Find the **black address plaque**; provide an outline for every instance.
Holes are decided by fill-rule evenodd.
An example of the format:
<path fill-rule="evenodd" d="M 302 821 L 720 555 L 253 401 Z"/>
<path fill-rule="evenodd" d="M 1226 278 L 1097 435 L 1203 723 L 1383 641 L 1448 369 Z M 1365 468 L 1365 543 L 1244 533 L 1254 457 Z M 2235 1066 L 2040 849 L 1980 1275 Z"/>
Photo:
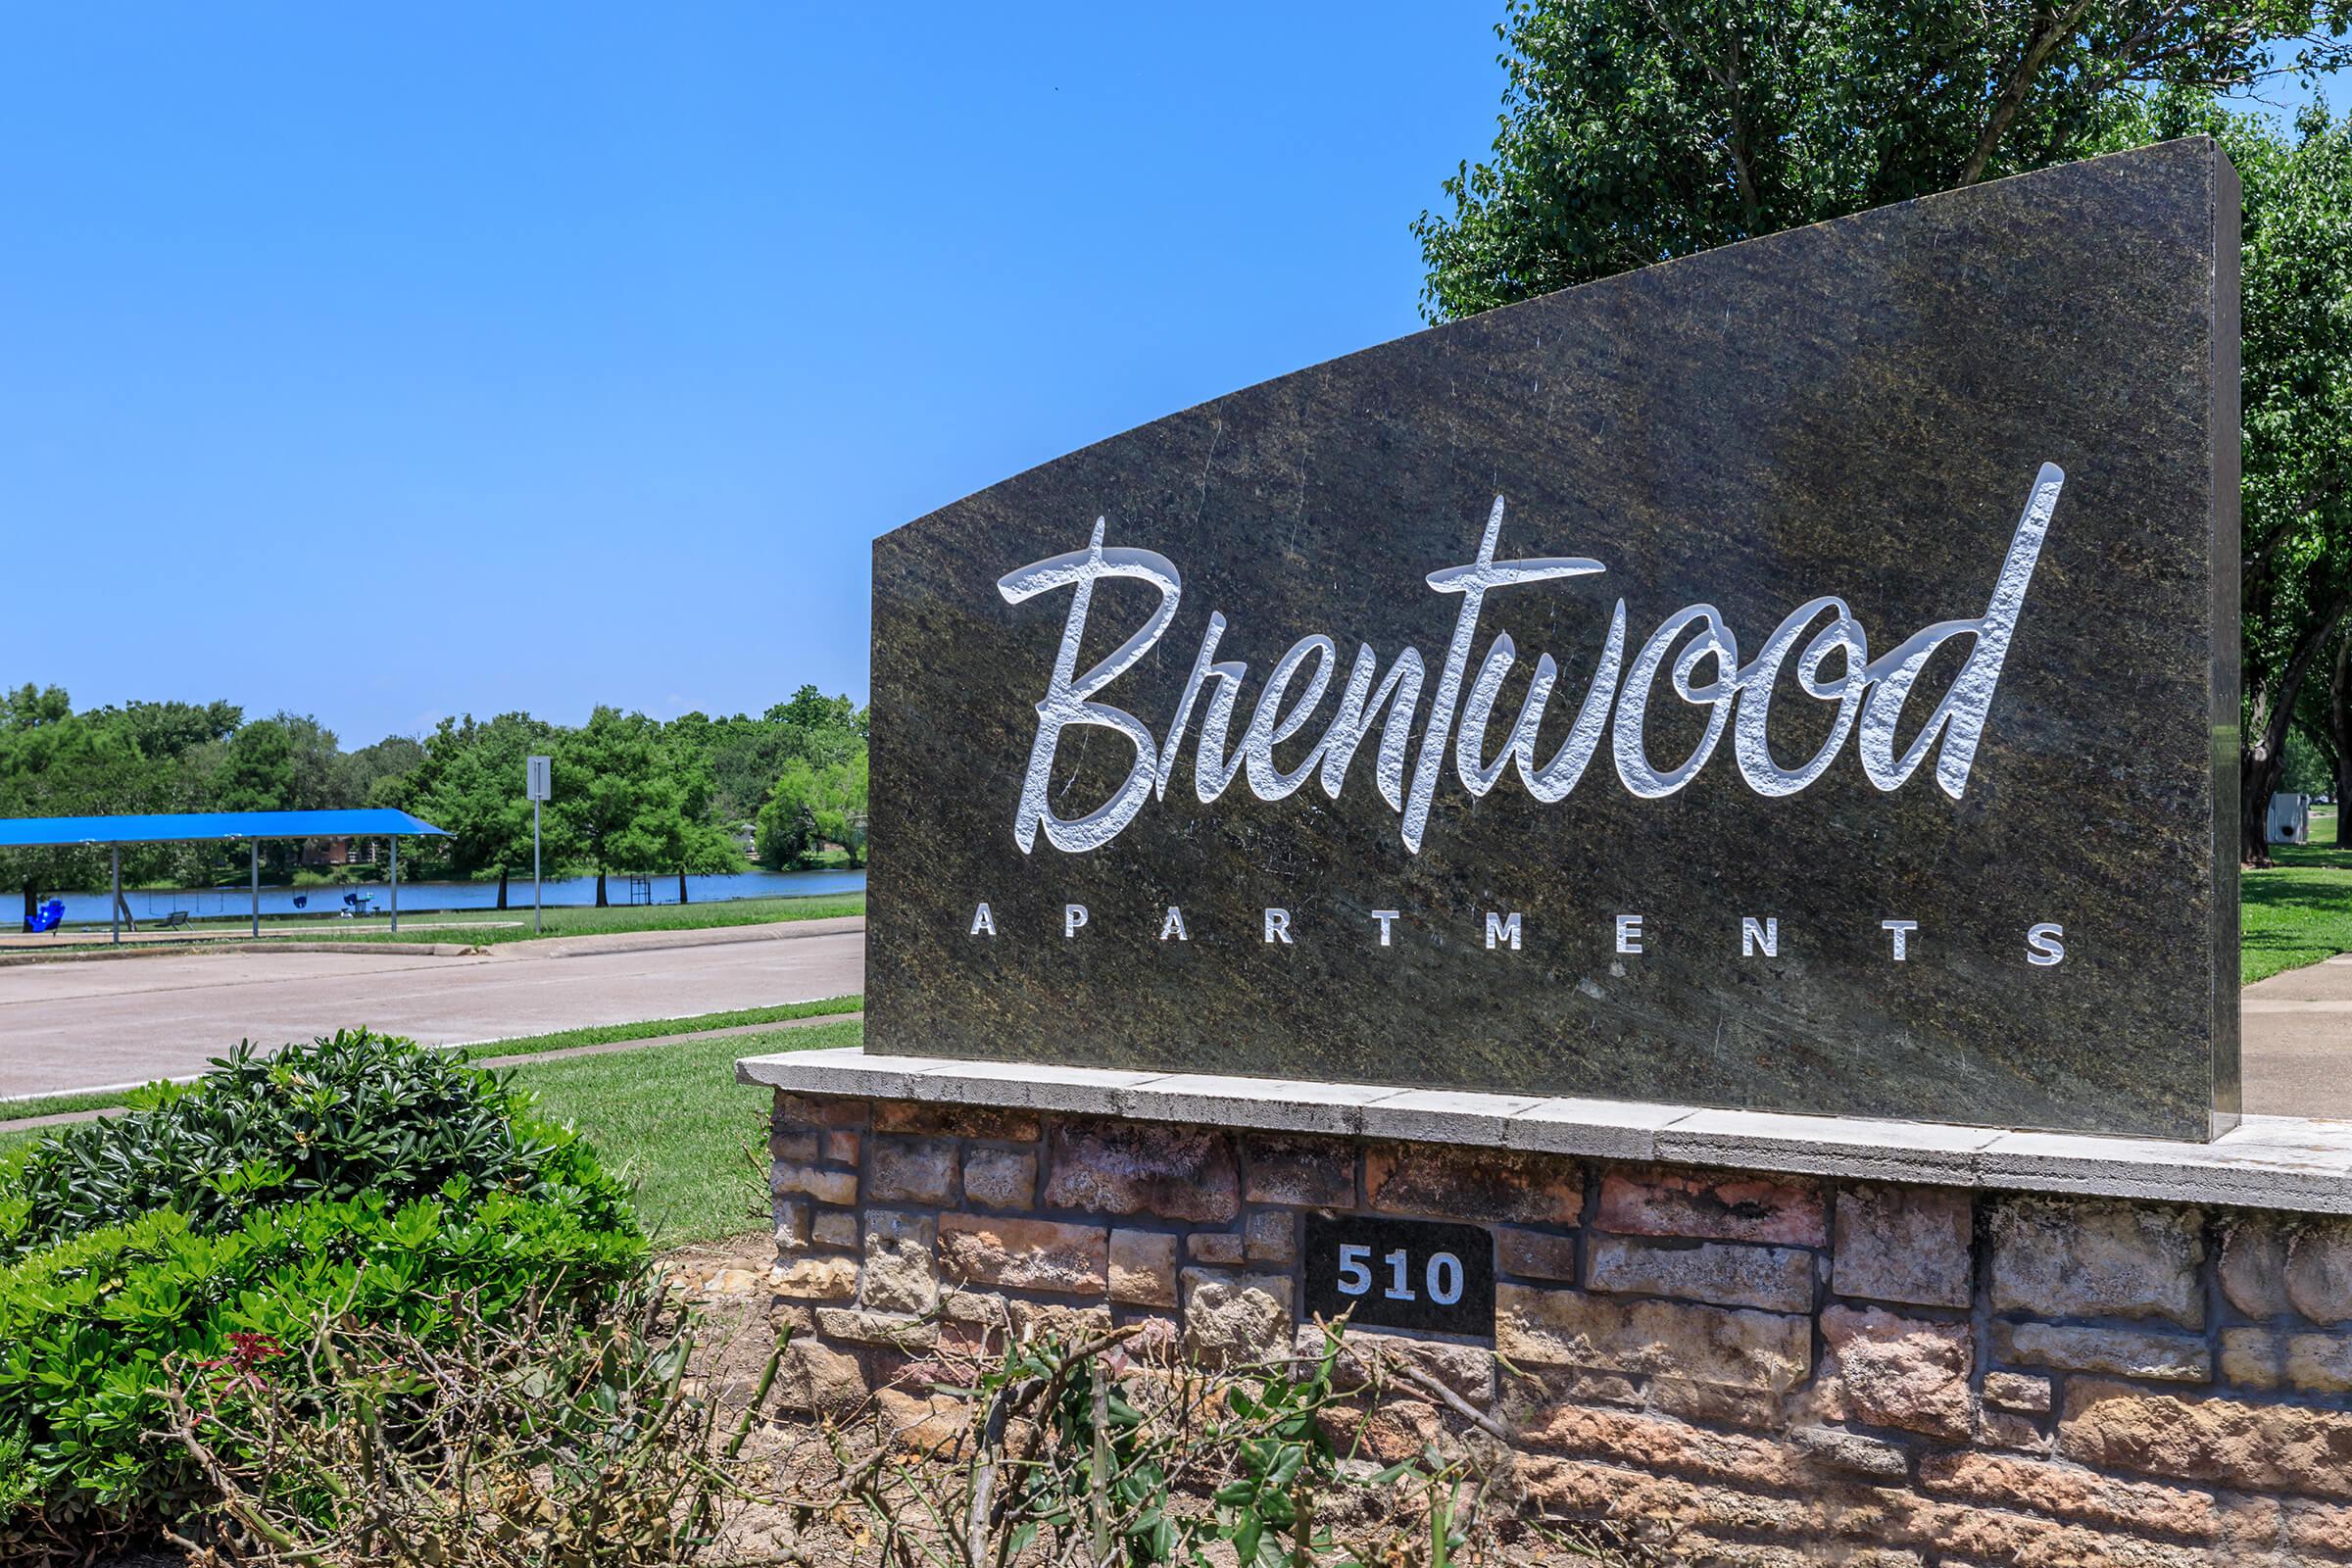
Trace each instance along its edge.
<path fill-rule="evenodd" d="M 1371 1217 L 1311 1215 L 1306 1219 L 1304 1287 L 1307 1311 L 1330 1318 L 1348 1312 L 1352 1324 L 1493 1338 L 1494 1318 L 1494 1285 L 1492 1232 L 1475 1226 Z"/>

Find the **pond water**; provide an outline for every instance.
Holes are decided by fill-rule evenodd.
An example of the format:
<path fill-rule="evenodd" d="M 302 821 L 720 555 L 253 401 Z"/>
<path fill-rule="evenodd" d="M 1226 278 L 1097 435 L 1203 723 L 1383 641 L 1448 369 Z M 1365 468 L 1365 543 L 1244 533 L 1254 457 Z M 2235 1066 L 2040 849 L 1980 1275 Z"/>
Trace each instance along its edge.
<path fill-rule="evenodd" d="M 688 876 L 689 901 L 698 904 L 737 899 L 826 895 L 863 892 L 865 871 L 814 870 Z M 241 885 L 188 890 L 126 890 L 124 897 L 134 919 L 142 923 L 184 909 L 194 918 L 241 915 L 251 910 L 251 889 Z M 297 888 L 263 886 L 260 897 L 264 915 L 334 913 L 349 891 L 373 895 L 372 908 L 379 914 L 389 908 L 389 885 L 379 882 Z M 411 882 L 404 875 L 399 892 L 402 914 L 495 908 L 496 882 Z M 588 876 L 547 880 L 542 887 L 546 906 L 594 905 L 595 878 Z M 93 893 L 50 895 L 64 898 L 67 923 L 104 923 L 109 919 L 108 895 L 103 889 Z M 665 905 L 678 903 L 678 879 L 674 873 L 641 881 L 634 891 L 635 901 Z M 509 882 L 509 912 L 530 910 L 533 887 L 527 875 Z M 632 902 L 631 878 L 614 874 L 608 878 L 608 900 L 614 906 Z"/>

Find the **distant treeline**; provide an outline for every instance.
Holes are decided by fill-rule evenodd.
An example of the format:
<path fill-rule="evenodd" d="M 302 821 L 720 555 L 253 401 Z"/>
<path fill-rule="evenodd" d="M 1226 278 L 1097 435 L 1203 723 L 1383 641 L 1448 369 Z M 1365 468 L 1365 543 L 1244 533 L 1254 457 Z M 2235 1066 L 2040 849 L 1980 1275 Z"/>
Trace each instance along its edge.
<path fill-rule="evenodd" d="M 805 864 L 833 845 L 856 866 L 865 858 L 867 714 L 845 696 L 827 698 L 810 685 L 758 716 L 687 714 L 665 723 L 600 706 L 583 726 L 562 726 L 519 712 L 444 721 L 425 738 L 394 736 L 349 752 L 316 717 L 285 712 L 249 720 L 235 704 L 145 702 L 75 711 L 64 689 L 28 685 L 0 695 L 0 817 L 391 807 L 416 813 L 452 836 L 404 842 L 404 871 L 422 877 L 498 878 L 502 907 L 509 878 L 531 871 L 532 810 L 523 793 L 526 756 L 554 758 L 554 795 L 542 817 L 543 866 L 549 875 L 595 873 L 602 906 L 609 874 L 679 876 L 694 874 Z M 245 872 L 244 847 L 181 843 L 124 849 L 124 882 L 205 886 Z M 109 873 L 103 850 L 0 851 L 0 886 L 21 886 L 28 917 L 40 893 L 104 887 Z M 300 845 L 264 845 L 272 877 L 291 873 Z"/>

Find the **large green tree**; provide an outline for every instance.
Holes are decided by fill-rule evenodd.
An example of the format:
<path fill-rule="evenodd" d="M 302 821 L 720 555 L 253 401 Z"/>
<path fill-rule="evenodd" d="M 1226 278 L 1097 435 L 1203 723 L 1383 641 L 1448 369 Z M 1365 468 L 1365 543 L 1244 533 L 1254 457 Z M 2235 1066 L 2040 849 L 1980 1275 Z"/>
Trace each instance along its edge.
<path fill-rule="evenodd" d="M 2352 122 L 2331 119 L 2315 107 L 2285 136 L 2255 117 L 2206 118 L 2239 170 L 2244 189 L 2242 406 L 2241 677 L 2244 696 L 2240 756 L 2241 858 L 2252 863 L 2269 863 L 2266 825 L 2269 797 L 2282 786 L 2288 730 L 2309 687 L 2330 681 L 2327 653 L 2352 609 Z M 2178 129 L 2178 114 L 2155 128 Z"/>
<path fill-rule="evenodd" d="M 2195 130 L 2221 137 L 2244 178 L 2244 416 L 2241 856 L 2265 863 L 2264 821 L 2299 696 L 2352 599 L 2352 231 L 2346 221 L 2352 156 L 2344 125 L 2313 111 L 2286 136 L 2263 118 L 2223 114 L 2212 95 L 2273 74 L 2329 71 L 2344 60 L 2348 0 L 2234 0 L 2199 8 L 2141 0 L 1978 4 L 1822 4 L 1812 0 L 1519 0 L 1498 26 L 1508 83 L 1493 158 L 1446 181 L 1454 212 L 1415 222 L 1427 265 L 1423 308 L 1433 320 L 1456 318 L 1662 260 L 1910 197 Z"/>
<path fill-rule="evenodd" d="M 15 817 L 116 814 L 152 808 L 164 776 L 144 758 L 127 730 L 104 714 L 75 714 L 63 689 L 25 687 L 0 697 L 0 815 Z M 61 847 L 0 851 L 0 876 L 22 888 L 24 927 L 29 930 L 42 892 L 106 885 L 109 876 L 107 854 L 92 848 Z"/>
<path fill-rule="evenodd" d="M 699 778 L 680 776 L 677 754 L 665 741 L 661 725 L 642 714 L 599 706 L 583 727 L 564 733 L 556 753 L 557 807 L 582 858 L 596 870 L 596 906 L 609 904 L 608 874 L 670 872 L 684 873 L 724 864 L 734 852 L 697 811 L 708 810 L 708 772 Z"/>
<path fill-rule="evenodd" d="M 862 864 L 866 851 L 867 751 L 861 742 L 852 754 L 836 759 L 794 758 L 786 763 L 758 817 L 758 849 L 762 864 L 781 869 L 799 862 L 824 843 L 838 844 L 847 852 L 852 867 Z"/>
<path fill-rule="evenodd" d="M 2352 7 L 2346 0 L 1515 0 L 1497 28 L 1508 84 L 1492 156 L 1446 181 L 1452 214 L 1424 213 L 1414 226 L 1428 266 L 1423 307 L 1433 320 L 1456 318 L 1656 262 L 1916 196 L 2073 159 L 2105 146 L 2148 85 L 2235 88 L 2268 74 L 2331 68 Z"/>
<path fill-rule="evenodd" d="M 509 907 L 510 879 L 532 866 L 534 812 L 525 795 L 527 756 L 553 753 L 560 735 L 555 727 L 518 710 L 484 721 L 444 719 L 421 746 L 422 760 L 394 786 L 378 786 L 387 801 L 418 814 L 451 835 L 432 852 L 462 878 L 494 873 L 497 880 L 496 907 Z M 541 852 L 543 869 L 557 871 L 579 858 L 568 833 L 570 818 L 560 811 L 544 812 Z"/>
<path fill-rule="evenodd" d="M 2326 770 L 2326 779 L 2314 793 L 2330 793 L 2341 812 L 2348 792 L 2352 792 L 2352 622 L 2339 622 L 2329 640 L 2319 670 L 2305 680 L 2297 710 L 2297 726 Z M 2338 840 L 2352 846 L 2352 840 Z"/>

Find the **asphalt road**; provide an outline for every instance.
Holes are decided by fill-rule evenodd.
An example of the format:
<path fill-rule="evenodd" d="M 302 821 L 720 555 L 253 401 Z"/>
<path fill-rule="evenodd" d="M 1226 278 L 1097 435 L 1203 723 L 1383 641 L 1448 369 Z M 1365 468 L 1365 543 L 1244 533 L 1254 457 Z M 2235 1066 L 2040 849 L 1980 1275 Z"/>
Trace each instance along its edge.
<path fill-rule="evenodd" d="M 0 1098 L 113 1086 L 202 1072 L 208 1059 L 245 1038 L 274 1045 L 360 1023 L 436 1044 L 468 1044 L 582 1026 L 675 1017 L 855 994 L 863 988 L 863 921 L 854 918 L 695 932 L 615 934 L 503 946 L 480 955 L 440 956 L 385 951 L 323 953 L 216 952 L 0 967 Z"/>
<path fill-rule="evenodd" d="M 674 1017 L 858 993 L 863 979 L 863 920 L 853 918 L 709 931 L 577 937 L 505 946 L 471 957 L 378 953 L 223 952 L 0 967 L 0 1098 L 117 1085 L 200 1072 L 209 1058 L 244 1037 L 274 1044 L 360 1022 L 432 1043 L 467 1044 L 587 1025 Z M 2243 992 L 2245 1109 L 2250 1113 L 2352 1119 L 2352 955 L 2265 980 Z"/>

